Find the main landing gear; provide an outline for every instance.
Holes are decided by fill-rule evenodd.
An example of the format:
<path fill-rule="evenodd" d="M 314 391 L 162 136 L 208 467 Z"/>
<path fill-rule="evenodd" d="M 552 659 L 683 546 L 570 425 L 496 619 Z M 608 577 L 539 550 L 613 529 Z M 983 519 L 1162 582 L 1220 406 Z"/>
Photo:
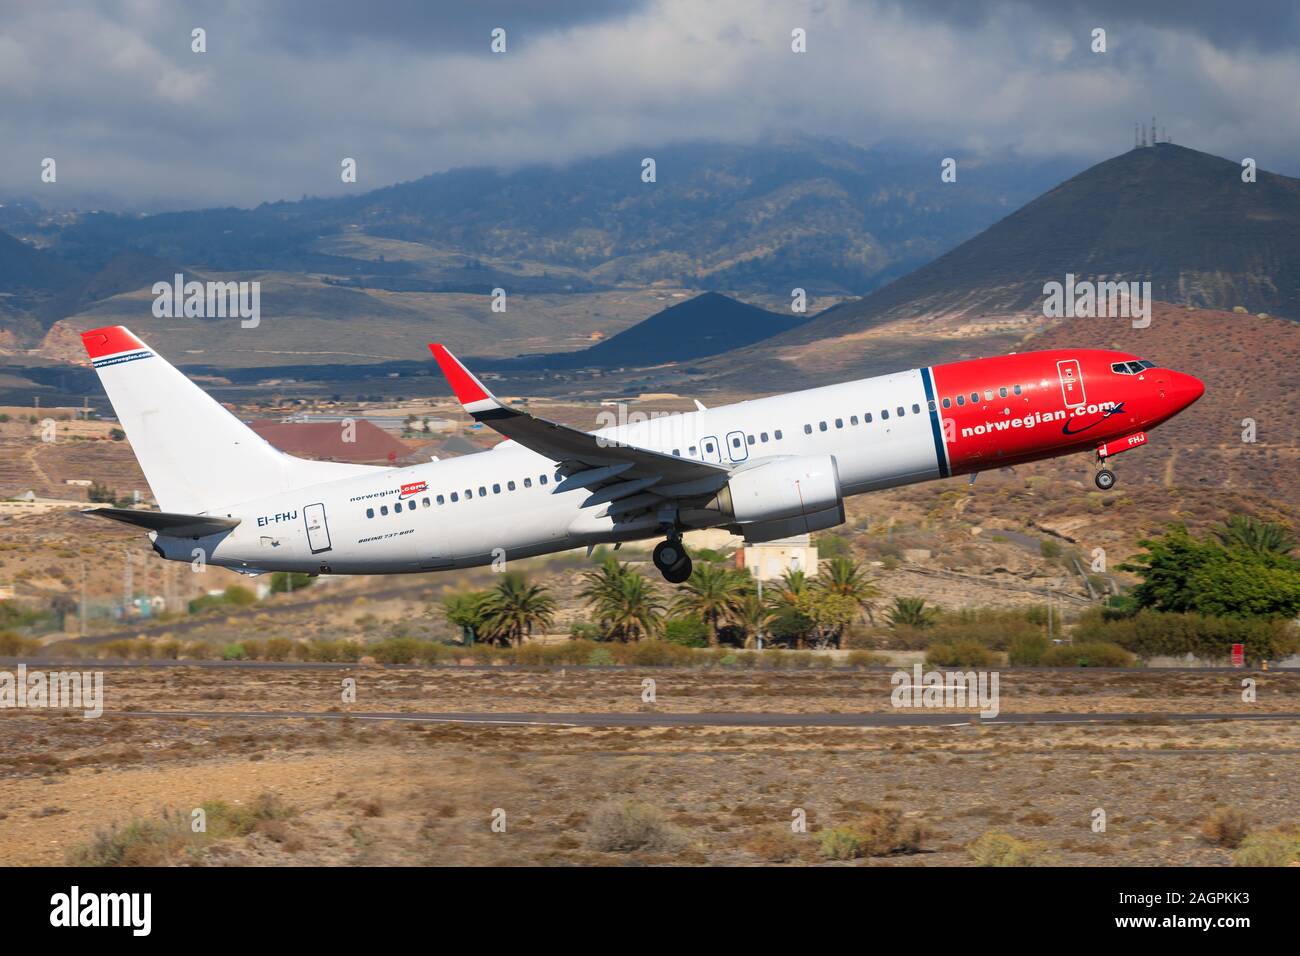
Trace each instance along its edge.
<path fill-rule="evenodd" d="M 679 535 L 671 535 L 664 541 L 659 543 L 654 549 L 652 558 L 653 562 L 666 581 L 673 584 L 683 583 L 690 577 L 693 567 L 692 562 L 683 545 Z"/>

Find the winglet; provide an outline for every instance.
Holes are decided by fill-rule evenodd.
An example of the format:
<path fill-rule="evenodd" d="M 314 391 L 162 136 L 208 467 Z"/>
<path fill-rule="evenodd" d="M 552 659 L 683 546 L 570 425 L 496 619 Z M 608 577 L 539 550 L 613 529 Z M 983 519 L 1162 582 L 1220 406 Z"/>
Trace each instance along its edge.
<path fill-rule="evenodd" d="M 90 330 L 80 333 L 89 358 L 93 361 L 109 355 L 131 351 L 145 349 L 145 345 L 126 328 L 121 325 Z"/>
<path fill-rule="evenodd" d="M 500 403 L 476 377 L 464 367 L 446 347 L 438 343 L 429 343 L 429 348 L 457 398 L 465 409 L 471 415 L 502 407 Z"/>

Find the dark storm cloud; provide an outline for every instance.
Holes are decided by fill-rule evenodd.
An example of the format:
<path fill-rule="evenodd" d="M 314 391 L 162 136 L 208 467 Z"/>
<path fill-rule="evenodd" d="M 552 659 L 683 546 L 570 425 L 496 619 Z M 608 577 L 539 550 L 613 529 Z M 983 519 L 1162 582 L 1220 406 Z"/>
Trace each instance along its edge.
<path fill-rule="evenodd" d="M 1131 146 L 1134 121 L 1156 114 L 1175 141 L 1229 157 L 1254 156 L 1264 168 L 1294 173 L 1300 168 L 1300 65 L 1293 9 L 1272 0 L 1226 8 L 1201 2 L 1129 4 L 1114 0 L 1061 0 L 1055 3 L 864 0 L 674 0 L 546 2 L 345 3 L 340 0 L 182 4 L 161 0 L 0 2 L 0 193 L 74 202 L 101 195 L 134 205 L 195 206 L 353 193 L 456 166 L 561 163 L 579 157 L 703 138 L 748 142 L 773 134 L 831 135 L 862 144 L 907 142 L 937 154 L 1063 156 L 1079 162 L 1104 158 Z M 59 182 L 51 187 L 38 181 L 42 157 L 58 160 Z M 489 31 L 496 25 L 508 30 L 508 53 L 489 53 Z M 1108 53 L 1098 56 L 1088 48 L 1093 26 L 1108 30 Z M 798 26 L 807 30 L 807 54 L 791 53 L 790 32 Z M 191 53 L 190 30 L 207 29 L 208 53 Z M 359 183 L 340 182 L 340 161 L 357 160 Z"/>

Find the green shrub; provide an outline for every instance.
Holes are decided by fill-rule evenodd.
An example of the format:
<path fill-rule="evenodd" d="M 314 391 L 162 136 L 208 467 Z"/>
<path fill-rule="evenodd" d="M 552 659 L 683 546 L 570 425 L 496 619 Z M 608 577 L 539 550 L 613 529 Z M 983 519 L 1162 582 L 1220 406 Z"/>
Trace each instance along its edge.
<path fill-rule="evenodd" d="M 293 653 L 295 646 L 295 642 L 285 637 L 274 637 L 267 640 L 265 646 L 265 658 L 270 661 L 287 661 Z"/>
<path fill-rule="evenodd" d="M 248 656 L 244 647 L 241 643 L 231 643 L 223 647 L 221 654 L 222 660 L 245 660 Z"/>
<path fill-rule="evenodd" d="M 40 642 L 35 639 L 25 637 L 11 631 L 0 632 L 0 656 L 29 656 L 35 654 L 40 646 Z"/>
<path fill-rule="evenodd" d="M 968 639 L 961 639 L 951 643 L 931 645 L 926 655 L 926 665 L 932 667 L 963 667 L 986 668 L 996 666 L 1000 657 L 992 650 L 976 641 Z"/>
<path fill-rule="evenodd" d="M 1050 865 L 1051 860 L 1046 845 L 1039 841 L 1021 840 L 1002 832 L 989 832 L 984 834 L 967 847 L 968 855 L 977 866 L 988 867 L 1032 867 Z"/>
<path fill-rule="evenodd" d="M 589 653 L 586 662 L 588 666 L 609 666 L 615 663 L 614 655 L 609 648 L 604 646 L 592 649 Z"/>
<path fill-rule="evenodd" d="M 1243 643 L 1249 660 L 1278 660 L 1296 652 L 1300 645 L 1300 630 L 1290 621 L 1272 619 L 1219 617 L 1190 613 L 1178 613 L 1143 610 L 1131 615 L 1109 610 L 1091 609 L 1084 613 L 1074 631 L 1075 641 L 1102 641 L 1113 642 L 1144 658 L 1160 655 L 1183 656 L 1189 653 L 1206 660 L 1229 660 L 1232 644 Z"/>
<path fill-rule="evenodd" d="M 1233 858 L 1233 866 L 1289 866 L 1300 862 L 1300 832 L 1292 830 L 1270 830 L 1252 833 L 1245 837 Z"/>
<path fill-rule="evenodd" d="M 1071 644 L 1053 645 L 1044 652 L 1040 659 L 1040 665 L 1054 667 L 1078 666 L 1083 667 L 1128 667 L 1134 664 L 1134 656 L 1117 644 L 1105 642 L 1078 642 Z"/>
<path fill-rule="evenodd" d="M 1049 643 L 1046 637 L 1041 634 L 1018 635 L 1010 641 L 1008 648 L 1008 660 L 1011 665 L 1031 666 L 1040 664 L 1044 654 L 1049 648 Z"/>
<path fill-rule="evenodd" d="M 927 835 L 925 827 L 918 821 L 905 819 L 900 811 L 890 808 L 868 810 L 859 820 L 850 825 L 823 829 L 818 835 L 822 854 L 830 859 L 840 860 L 871 856 L 875 857 L 919 852 Z"/>
<path fill-rule="evenodd" d="M 663 636 L 665 641 L 689 647 L 703 648 L 708 646 L 709 630 L 705 622 L 693 614 L 669 618 L 665 623 Z"/>

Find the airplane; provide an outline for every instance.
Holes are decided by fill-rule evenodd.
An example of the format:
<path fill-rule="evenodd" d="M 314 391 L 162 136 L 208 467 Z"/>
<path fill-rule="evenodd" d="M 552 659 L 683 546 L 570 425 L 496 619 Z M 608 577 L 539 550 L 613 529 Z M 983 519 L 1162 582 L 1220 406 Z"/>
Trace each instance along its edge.
<path fill-rule="evenodd" d="M 827 529 L 845 521 L 845 498 L 878 490 L 999 468 L 1079 452 L 1096 454 L 1096 487 L 1107 491 L 1116 483 L 1109 459 L 1147 442 L 1147 432 L 1199 400 L 1205 387 L 1197 378 L 1121 351 L 1085 349 L 1037 351 L 942 364 L 710 408 L 585 431 L 539 418 L 499 400 L 441 343 L 428 346 L 466 414 L 506 439 L 484 453 L 397 467 L 304 460 L 274 448 L 121 325 L 82 332 L 85 348 L 162 511 L 99 507 L 87 512 L 147 529 L 156 553 L 169 560 L 204 562 L 249 574 L 283 571 L 329 574 L 415 573 L 478 566 L 577 548 L 659 538 L 652 562 L 669 583 L 682 583 L 693 569 L 681 535 L 689 529 L 722 527 L 754 543 Z"/>

